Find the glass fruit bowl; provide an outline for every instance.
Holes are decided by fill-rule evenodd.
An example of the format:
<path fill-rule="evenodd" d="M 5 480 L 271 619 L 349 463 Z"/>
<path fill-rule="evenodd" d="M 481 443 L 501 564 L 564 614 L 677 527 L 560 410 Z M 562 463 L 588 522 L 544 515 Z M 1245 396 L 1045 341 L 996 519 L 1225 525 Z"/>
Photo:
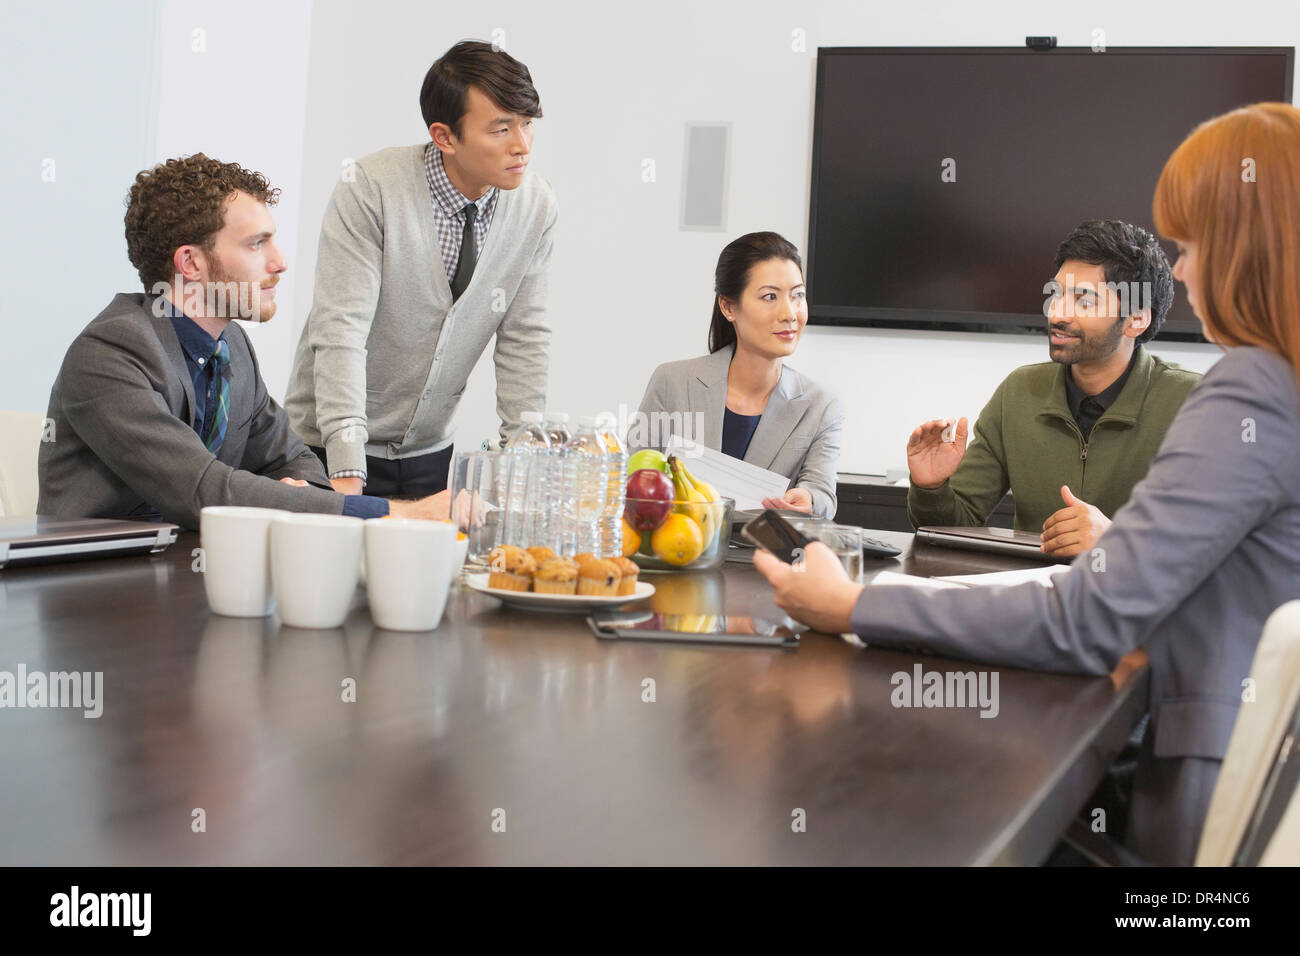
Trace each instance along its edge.
<path fill-rule="evenodd" d="M 734 511 L 734 499 L 726 498 L 710 502 L 666 502 L 648 499 L 628 498 L 624 514 L 625 553 L 644 571 L 690 571 L 716 569 L 725 562 L 730 541 Z M 639 541 L 628 542 L 628 535 L 639 536 Z M 628 550 L 631 543 L 637 543 L 636 549 Z"/>

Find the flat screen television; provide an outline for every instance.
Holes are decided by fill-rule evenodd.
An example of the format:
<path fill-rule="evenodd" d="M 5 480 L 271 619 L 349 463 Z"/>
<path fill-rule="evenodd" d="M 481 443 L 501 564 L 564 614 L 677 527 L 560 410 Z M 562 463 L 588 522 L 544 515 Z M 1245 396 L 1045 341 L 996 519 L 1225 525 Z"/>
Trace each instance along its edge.
<path fill-rule="evenodd" d="M 1061 48 L 1041 52 L 1024 48 L 822 48 L 818 52 L 806 276 L 811 324 L 996 332 L 1043 332 L 1044 284 L 1050 280 L 1056 247 L 1084 219 L 1117 218 L 1154 230 L 1151 208 L 1155 184 L 1170 153 L 1199 122 L 1234 108 L 1259 101 L 1291 102 L 1295 48 Z M 1200 327 L 1178 286 L 1161 338 L 1200 341 Z M 1164 243 L 1172 263 L 1176 248 Z"/>

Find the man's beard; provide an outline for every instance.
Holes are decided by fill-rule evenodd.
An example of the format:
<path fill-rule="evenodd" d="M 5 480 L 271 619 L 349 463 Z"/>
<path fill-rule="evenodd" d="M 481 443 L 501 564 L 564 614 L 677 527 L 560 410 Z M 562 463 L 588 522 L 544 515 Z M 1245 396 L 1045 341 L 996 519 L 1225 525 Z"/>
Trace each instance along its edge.
<path fill-rule="evenodd" d="M 228 273 L 214 251 L 210 254 L 211 274 L 208 284 L 209 305 L 214 309 L 213 314 L 220 313 L 220 318 L 241 319 L 263 323 L 268 321 L 275 315 L 276 307 L 275 299 L 263 299 L 260 294 L 260 284 L 238 280 Z M 223 290 L 217 290 L 215 286 L 222 286 Z"/>
<path fill-rule="evenodd" d="M 1122 340 L 1125 320 L 1122 316 L 1108 329 L 1090 336 L 1086 333 L 1081 333 L 1081 338 L 1067 345 L 1061 346 L 1051 344 L 1049 338 L 1049 356 L 1052 361 L 1065 365 L 1104 360 L 1114 354 Z M 1052 331 L 1049 324 L 1049 336 Z"/>

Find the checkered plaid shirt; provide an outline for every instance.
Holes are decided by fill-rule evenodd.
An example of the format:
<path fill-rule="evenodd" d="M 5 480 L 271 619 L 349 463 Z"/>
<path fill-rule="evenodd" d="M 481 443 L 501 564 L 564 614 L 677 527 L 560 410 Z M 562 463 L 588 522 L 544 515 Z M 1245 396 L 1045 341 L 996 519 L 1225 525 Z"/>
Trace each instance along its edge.
<path fill-rule="evenodd" d="M 456 273 L 465 222 L 464 207 L 471 201 L 460 193 L 450 181 L 443 166 L 441 151 L 431 141 L 425 148 L 425 168 L 431 196 L 435 223 L 443 264 L 449 281 Z M 481 252 L 494 212 L 499 190 L 494 187 L 474 203 L 478 208 L 474 229 L 476 252 Z M 342 470 L 328 475 L 332 479 L 355 477 L 365 479 L 367 473 L 357 470 Z"/>
<path fill-rule="evenodd" d="M 444 266 L 449 281 L 456 273 L 465 221 L 464 208 L 471 201 L 460 193 L 450 181 L 444 168 L 441 151 L 431 142 L 425 147 L 425 167 L 434 209 L 434 219 Z M 478 209 L 474 227 L 476 252 L 481 252 L 493 215 L 499 191 L 495 186 L 474 203 Z"/>

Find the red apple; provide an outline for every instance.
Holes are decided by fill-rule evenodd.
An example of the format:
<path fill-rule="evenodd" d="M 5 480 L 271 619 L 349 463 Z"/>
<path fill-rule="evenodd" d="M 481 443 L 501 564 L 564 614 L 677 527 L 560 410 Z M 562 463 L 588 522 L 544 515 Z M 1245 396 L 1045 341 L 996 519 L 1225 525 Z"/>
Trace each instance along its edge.
<path fill-rule="evenodd" d="M 662 524 L 670 512 L 673 504 L 674 490 L 672 481 L 665 473 L 657 469 L 645 468 L 633 473 L 627 482 L 625 516 L 629 525 L 639 532 L 653 531 Z"/>

